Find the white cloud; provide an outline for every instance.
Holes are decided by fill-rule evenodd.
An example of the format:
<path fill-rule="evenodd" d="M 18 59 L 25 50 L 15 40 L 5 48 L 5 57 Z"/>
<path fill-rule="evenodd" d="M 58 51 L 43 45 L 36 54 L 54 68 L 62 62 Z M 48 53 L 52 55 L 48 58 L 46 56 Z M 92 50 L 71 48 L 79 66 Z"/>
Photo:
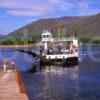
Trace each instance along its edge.
<path fill-rule="evenodd" d="M 80 9 L 86 9 L 90 8 L 90 1 L 88 0 L 84 0 L 78 3 L 79 10 Z"/>
<path fill-rule="evenodd" d="M 54 11 L 59 11 L 68 9 L 68 8 L 72 7 L 72 4 L 68 2 L 65 0 L 47 0 L 49 1 L 45 0 L 29 0 L 31 1 L 27 0 L 0 0 L 0 7 L 5 8 L 6 8 L 7 12 L 7 14 L 9 14 L 15 16 L 39 16 L 50 14 L 56 12 Z"/>
<path fill-rule="evenodd" d="M 13 16 L 41 16 L 46 14 L 47 13 L 52 13 L 52 11 L 53 9 L 49 7 L 45 6 L 44 6 L 40 9 L 39 10 L 40 6 L 36 6 L 38 7 L 34 7 L 30 9 L 29 10 L 30 7 L 26 9 L 27 8 L 23 9 L 16 9 L 10 10 L 12 9 L 8 10 L 7 11 L 6 13 Z"/>
<path fill-rule="evenodd" d="M 82 0 L 78 2 L 79 1 L 75 0 L 77 1 L 73 3 L 74 2 L 68 2 L 71 0 L 0 0 L 0 8 L 2 8 L 6 9 L 5 13 L 13 16 L 33 16 L 46 17 L 54 15 L 56 16 L 56 13 L 66 12 L 66 14 L 68 10 L 69 12 L 72 8 L 74 11 L 78 11 L 76 10 L 79 9 L 80 13 L 85 12 L 83 11 L 87 9 L 87 11 L 89 11 L 88 9 L 90 8 L 92 0 Z"/>
<path fill-rule="evenodd" d="M 96 14 L 100 12 L 100 10 L 97 5 L 93 5 L 95 4 L 96 1 L 96 3 L 98 2 L 95 0 L 95 1 L 95 3 L 94 1 L 94 0 L 83 0 L 81 1 L 77 4 L 78 6 L 77 5 L 78 13 L 77 15 L 79 16 L 90 15 Z M 96 7 L 95 9 L 93 8 Z"/>
<path fill-rule="evenodd" d="M 68 0 L 51 0 L 49 1 L 52 5 L 57 6 L 58 9 L 60 10 L 64 10 L 72 8 L 74 5 L 72 3 L 68 2 L 66 1 Z"/>

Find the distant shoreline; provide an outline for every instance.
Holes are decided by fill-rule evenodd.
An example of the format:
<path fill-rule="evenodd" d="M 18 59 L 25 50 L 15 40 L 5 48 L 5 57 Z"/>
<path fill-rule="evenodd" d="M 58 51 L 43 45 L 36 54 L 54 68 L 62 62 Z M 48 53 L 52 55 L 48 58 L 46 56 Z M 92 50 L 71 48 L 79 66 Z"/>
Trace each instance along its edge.
<path fill-rule="evenodd" d="M 36 44 L 31 44 L 33 45 L 0 45 L 0 49 L 2 47 L 31 47 L 35 45 Z"/>
<path fill-rule="evenodd" d="M 96 45 L 100 45 L 100 44 L 79 44 L 79 46 L 87 46 Z"/>

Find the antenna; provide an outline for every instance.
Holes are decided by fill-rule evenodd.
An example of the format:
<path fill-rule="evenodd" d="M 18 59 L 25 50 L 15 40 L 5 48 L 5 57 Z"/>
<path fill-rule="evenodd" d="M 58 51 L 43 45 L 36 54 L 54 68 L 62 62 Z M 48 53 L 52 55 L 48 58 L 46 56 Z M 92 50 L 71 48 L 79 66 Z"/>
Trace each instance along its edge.
<path fill-rule="evenodd" d="M 50 26 L 48 30 L 50 33 Z"/>
<path fill-rule="evenodd" d="M 59 23 L 57 23 L 58 32 L 57 35 L 58 41 L 62 36 L 62 25 L 59 21 Z"/>
<path fill-rule="evenodd" d="M 45 32 L 44 28 L 43 31 L 42 29 L 43 33 Z"/>

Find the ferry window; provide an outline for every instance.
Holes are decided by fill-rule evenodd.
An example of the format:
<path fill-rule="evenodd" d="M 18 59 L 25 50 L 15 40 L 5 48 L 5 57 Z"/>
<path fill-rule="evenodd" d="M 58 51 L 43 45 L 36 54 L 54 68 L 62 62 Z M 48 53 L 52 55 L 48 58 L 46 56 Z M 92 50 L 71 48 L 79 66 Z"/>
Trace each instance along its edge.
<path fill-rule="evenodd" d="M 46 38 L 46 35 L 43 35 L 43 38 Z"/>
<path fill-rule="evenodd" d="M 44 38 L 47 38 L 45 36 L 44 34 Z"/>
<path fill-rule="evenodd" d="M 49 35 L 47 35 L 47 38 L 49 38 Z"/>
<path fill-rule="evenodd" d="M 51 38 L 53 36 L 47 35 L 42 35 L 42 38 Z"/>

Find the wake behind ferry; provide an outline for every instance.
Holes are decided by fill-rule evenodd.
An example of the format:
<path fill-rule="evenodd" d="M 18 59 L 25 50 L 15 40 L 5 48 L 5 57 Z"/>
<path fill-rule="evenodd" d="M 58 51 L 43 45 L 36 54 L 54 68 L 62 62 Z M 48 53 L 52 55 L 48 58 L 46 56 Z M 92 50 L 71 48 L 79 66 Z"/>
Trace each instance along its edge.
<path fill-rule="evenodd" d="M 41 35 L 41 42 L 40 40 L 39 44 L 37 44 L 36 48 L 37 48 L 39 49 L 34 52 L 38 55 L 39 55 L 40 60 L 41 64 L 42 64 L 46 63 L 44 64 L 60 63 L 70 65 L 77 65 L 78 63 L 78 50 L 79 52 L 78 47 L 79 49 L 78 45 L 78 41 L 77 36 L 69 37 L 65 38 L 67 37 L 54 38 L 53 35 L 50 31 L 51 30 L 43 30 L 42 34 Z"/>

